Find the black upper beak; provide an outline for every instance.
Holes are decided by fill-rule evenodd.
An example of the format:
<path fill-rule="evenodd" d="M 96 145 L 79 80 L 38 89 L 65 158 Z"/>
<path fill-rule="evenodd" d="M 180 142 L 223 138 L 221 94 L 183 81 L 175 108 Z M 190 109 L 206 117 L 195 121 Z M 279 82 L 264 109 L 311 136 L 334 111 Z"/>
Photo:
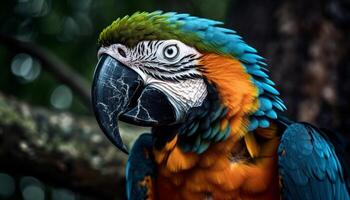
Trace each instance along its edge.
<path fill-rule="evenodd" d="M 167 97 L 164 93 L 150 85 L 149 86 L 145 86 L 141 77 L 136 72 L 110 56 L 103 54 L 100 59 L 95 70 L 92 88 L 92 102 L 95 115 L 100 126 L 104 133 L 109 139 L 115 145 L 124 152 L 128 154 L 128 150 L 126 146 L 123 142 L 119 132 L 118 123 L 118 119 L 133 124 L 143 126 L 156 126 L 174 123 L 176 119 L 174 109 Z"/>

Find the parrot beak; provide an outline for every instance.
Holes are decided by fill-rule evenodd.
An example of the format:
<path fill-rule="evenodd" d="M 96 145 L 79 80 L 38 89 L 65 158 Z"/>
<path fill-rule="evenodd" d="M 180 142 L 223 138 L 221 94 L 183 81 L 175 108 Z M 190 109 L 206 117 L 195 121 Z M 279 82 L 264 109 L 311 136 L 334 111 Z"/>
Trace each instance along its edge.
<path fill-rule="evenodd" d="M 139 126 L 159 126 L 174 123 L 176 120 L 175 112 L 173 107 L 165 94 L 159 90 L 151 86 L 145 86 L 141 77 L 136 72 L 131 69 L 107 54 L 103 54 L 100 58 L 95 70 L 92 88 L 92 106 L 99 125 L 106 136 L 114 145 L 124 152 L 128 154 L 128 148 L 123 142 L 119 132 L 118 121 L 119 120 Z"/>

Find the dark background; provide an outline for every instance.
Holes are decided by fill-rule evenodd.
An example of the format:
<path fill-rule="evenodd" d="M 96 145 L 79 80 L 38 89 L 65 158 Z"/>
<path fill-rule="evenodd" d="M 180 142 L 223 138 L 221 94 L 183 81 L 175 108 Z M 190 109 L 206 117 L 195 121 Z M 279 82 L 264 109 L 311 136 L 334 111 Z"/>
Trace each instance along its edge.
<path fill-rule="evenodd" d="M 234 29 L 244 38 L 246 42 L 256 48 L 269 64 L 272 78 L 275 82 L 288 108 L 285 115 L 296 120 L 305 121 L 341 132 L 345 137 L 350 138 L 350 51 L 350 0 L 287 0 L 283 1 L 261 0 L 150 0 L 146 1 L 132 0 L 15 0 L 0 2 L 0 199 L 122 199 L 124 194 L 124 167 L 126 156 L 116 151 L 100 133 L 89 107 L 89 88 L 96 60 L 97 40 L 100 31 L 117 18 L 138 11 L 153 11 L 158 10 L 184 12 L 197 16 L 219 20 L 225 22 L 225 26 Z M 139 131 L 139 129 L 123 124 L 122 128 L 125 133 Z M 134 136 L 126 133 L 125 140 L 131 144 Z"/>

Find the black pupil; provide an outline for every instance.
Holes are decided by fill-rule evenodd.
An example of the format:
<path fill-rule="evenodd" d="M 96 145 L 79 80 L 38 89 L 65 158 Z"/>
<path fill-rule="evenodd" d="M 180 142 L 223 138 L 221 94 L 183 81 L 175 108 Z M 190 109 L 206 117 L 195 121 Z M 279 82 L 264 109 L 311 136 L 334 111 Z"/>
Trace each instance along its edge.
<path fill-rule="evenodd" d="M 168 55 L 172 55 L 174 50 L 172 48 L 168 48 L 167 51 Z"/>
<path fill-rule="evenodd" d="M 126 54 L 124 50 L 120 48 L 118 48 L 118 52 L 121 56 L 125 58 L 126 56 Z"/>

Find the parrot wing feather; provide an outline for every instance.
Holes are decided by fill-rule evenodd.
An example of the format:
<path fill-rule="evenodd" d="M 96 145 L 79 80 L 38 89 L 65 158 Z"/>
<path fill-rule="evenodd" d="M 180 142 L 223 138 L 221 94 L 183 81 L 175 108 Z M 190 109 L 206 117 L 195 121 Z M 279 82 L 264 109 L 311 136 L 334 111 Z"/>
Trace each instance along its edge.
<path fill-rule="evenodd" d="M 279 169 L 282 185 L 282 194 L 285 199 L 312 199 L 329 200 L 331 199 L 346 200 L 350 199 L 345 173 L 345 166 L 341 161 L 342 158 L 338 156 L 336 150 L 331 141 L 323 131 L 306 123 L 292 123 L 287 125 L 287 127 L 282 136 L 278 151 L 279 159 Z"/>
<path fill-rule="evenodd" d="M 126 169 L 126 183 L 127 199 L 131 200 L 135 200 L 153 199 L 154 191 L 153 185 L 155 174 L 155 164 L 151 155 L 152 145 L 152 138 L 151 134 L 142 134 L 136 141 L 131 151 L 127 162 Z"/>

